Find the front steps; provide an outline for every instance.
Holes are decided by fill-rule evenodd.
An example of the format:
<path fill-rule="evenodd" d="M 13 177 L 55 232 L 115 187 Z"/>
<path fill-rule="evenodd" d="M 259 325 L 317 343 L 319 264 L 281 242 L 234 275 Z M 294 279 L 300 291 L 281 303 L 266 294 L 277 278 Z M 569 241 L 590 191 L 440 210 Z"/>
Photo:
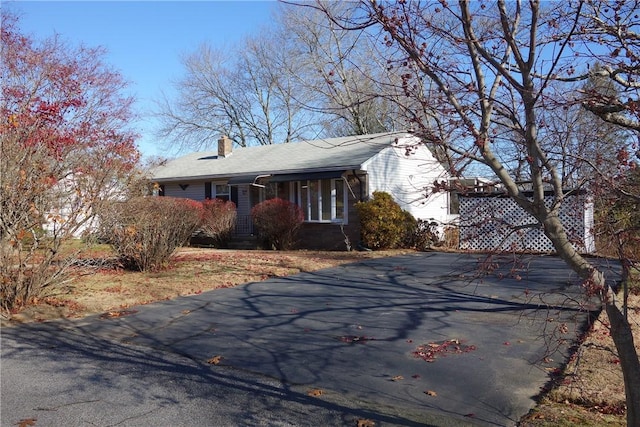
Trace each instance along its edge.
<path fill-rule="evenodd" d="M 252 250 L 259 249 L 258 241 L 256 236 L 250 235 L 235 235 L 237 236 L 232 236 L 227 245 L 227 249 L 244 250 Z"/>

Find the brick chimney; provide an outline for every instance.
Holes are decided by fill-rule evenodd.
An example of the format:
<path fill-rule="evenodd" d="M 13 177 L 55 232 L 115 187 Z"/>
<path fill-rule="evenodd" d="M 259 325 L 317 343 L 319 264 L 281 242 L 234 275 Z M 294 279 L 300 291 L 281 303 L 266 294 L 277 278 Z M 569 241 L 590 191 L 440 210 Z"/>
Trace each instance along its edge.
<path fill-rule="evenodd" d="M 218 140 L 218 157 L 222 157 L 223 158 L 229 156 L 232 152 L 232 141 L 228 136 L 224 135 Z"/>

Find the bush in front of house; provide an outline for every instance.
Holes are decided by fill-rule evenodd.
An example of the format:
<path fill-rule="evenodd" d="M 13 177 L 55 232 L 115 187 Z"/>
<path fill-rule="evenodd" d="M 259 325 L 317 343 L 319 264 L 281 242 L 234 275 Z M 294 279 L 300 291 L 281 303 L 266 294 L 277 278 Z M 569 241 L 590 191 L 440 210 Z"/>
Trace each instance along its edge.
<path fill-rule="evenodd" d="M 362 245 L 369 249 L 377 250 L 401 248 L 413 246 L 414 235 L 417 229 L 418 223 L 414 217 L 408 212 L 403 210 L 393 199 L 389 193 L 376 191 L 370 200 L 356 203 L 356 208 L 360 221 Z"/>
<path fill-rule="evenodd" d="M 123 201 L 114 203 L 102 219 L 103 235 L 107 237 L 109 243 L 117 254 L 124 268 L 139 271 L 151 271 L 158 270 L 164 267 L 176 248 L 186 243 L 194 232 L 200 226 L 203 216 L 203 206 L 201 202 L 188 199 L 165 197 L 138 197 Z"/>
<path fill-rule="evenodd" d="M 203 216 L 201 225 L 199 229 L 199 234 L 213 241 L 214 246 L 219 247 L 225 246 L 228 242 L 232 234 L 236 224 L 237 216 L 236 205 L 231 201 L 226 201 L 219 199 L 209 199 L 202 202 L 203 210 Z"/>
<path fill-rule="evenodd" d="M 295 237 L 304 220 L 303 210 L 297 205 L 281 198 L 274 198 L 265 201 L 257 205 L 252 209 L 251 214 L 255 229 L 260 240 L 264 247 L 276 250 L 287 250 L 292 248 L 295 241 Z"/>
<path fill-rule="evenodd" d="M 443 243 L 439 237 L 437 229 L 437 223 L 423 220 L 417 220 L 413 231 L 411 235 L 409 247 L 413 248 L 420 251 L 426 251 L 436 246 L 443 246 Z"/>

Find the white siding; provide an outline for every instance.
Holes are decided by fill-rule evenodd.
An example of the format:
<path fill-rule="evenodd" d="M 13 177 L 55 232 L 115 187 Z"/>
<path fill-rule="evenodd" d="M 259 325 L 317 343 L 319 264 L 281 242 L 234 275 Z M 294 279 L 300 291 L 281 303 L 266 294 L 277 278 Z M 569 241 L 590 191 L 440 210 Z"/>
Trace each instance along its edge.
<path fill-rule="evenodd" d="M 593 200 L 590 198 L 586 198 L 584 204 L 584 235 L 584 248 L 587 253 L 596 253 L 595 237 L 594 226 L 594 221 L 595 208 Z"/>
<path fill-rule="evenodd" d="M 251 211 L 250 198 L 249 194 L 250 192 L 250 185 L 237 185 L 238 197 L 238 204 L 236 208 L 238 216 L 250 215 Z"/>
<path fill-rule="evenodd" d="M 383 191 L 389 193 L 400 206 L 418 219 L 434 221 L 443 224 L 450 222 L 456 217 L 448 214 L 448 194 L 444 192 L 433 192 L 433 182 L 447 180 L 448 174 L 442 166 L 433 156 L 429 149 L 419 142 L 418 138 L 402 138 L 391 147 L 383 150 L 364 164 L 363 168 L 368 172 L 369 196 L 375 191 Z"/>
<path fill-rule="evenodd" d="M 205 187 L 203 181 L 198 183 L 183 183 L 182 186 L 189 185 L 185 189 L 181 188 L 179 184 L 165 184 L 165 190 L 164 195 L 168 197 L 172 197 L 187 198 L 195 200 L 201 201 L 205 199 Z"/>

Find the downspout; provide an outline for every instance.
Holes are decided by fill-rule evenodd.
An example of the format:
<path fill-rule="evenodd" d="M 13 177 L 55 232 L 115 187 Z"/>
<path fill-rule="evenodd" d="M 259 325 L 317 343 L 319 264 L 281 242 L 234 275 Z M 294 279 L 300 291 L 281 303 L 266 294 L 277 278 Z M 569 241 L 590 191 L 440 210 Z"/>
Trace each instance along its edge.
<path fill-rule="evenodd" d="M 358 176 L 355 169 L 353 169 L 352 172 L 353 177 L 358 180 L 359 186 L 359 201 L 364 201 L 363 198 L 363 183 L 362 179 Z M 360 234 L 359 241 L 357 245 L 357 249 L 360 251 L 370 251 L 372 250 L 368 248 L 363 245 L 362 240 L 362 234 L 360 229 Z"/>
<path fill-rule="evenodd" d="M 363 198 L 363 183 L 362 179 L 358 176 L 355 169 L 353 169 L 352 172 L 354 178 L 358 180 L 359 184 L 359 201 L 364 201 Z"/>

